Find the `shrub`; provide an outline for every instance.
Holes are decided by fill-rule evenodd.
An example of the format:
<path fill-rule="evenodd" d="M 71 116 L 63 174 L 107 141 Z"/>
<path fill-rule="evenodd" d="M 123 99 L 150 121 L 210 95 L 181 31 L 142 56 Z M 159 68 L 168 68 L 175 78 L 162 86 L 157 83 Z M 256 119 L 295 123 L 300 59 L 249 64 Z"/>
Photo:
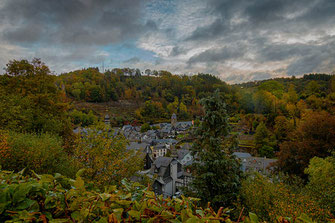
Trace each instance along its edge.
<path fill-rule="evenodd" d="M 117 189 L 117 186 L 106 186 L 103 193 L 92 188 L 92 185 L 85 184 L 78 173 L 75 181 L 58 174 L 54 175 L 39 175 L 35 174 L 31 177 L 23 176 L 22 172 L 18 174 L 6 171 L 0 171 L 0 222 L 19 222 L 107 222 L 197 222 L 231 222 L 227 213 L 230 210 L 221 208 L 217 213 L 209 206 L 206 208 L 199 208 L 196 204 L 199 199 L 182 197 L 181 199 L 165 199 L 161 196 L 157 196 L 151 191 L 137 183 L 132 184 L 122 180 L 122 188 Z"/>
<path fill-rule="evenodd" d="M 148 124 L 150 123 L 144 123 L 141 127 L 140 132 L 141 130 L 141 134 L 142 133 L 146 132 L 151 129 L 150 125 Z"/>
<path fill-rule="evenodd" d="M 271 146 L 265 145 L 264 145 L 258 150 L 259 156 L 263 157 L 272 158 L 274 155 L 274 150 Z"/>
<path fill-rule="evenodd" d="M 0 164 L 3 169 L 17 171 L 21 170 L 24 168 L 30 169 L 40 173 L 60 173 L 71 177 L 76 172 L 71 165 L 71 159 L 63 149 L 62 146 L 62 142 L 60 137 L 52 135 L 48 133 L 38 134 L 9 132 L 0 132 L 0 152 L 1 150 Z"/>
<path fill-rule="evenodd" d="M 320 207 L 320 205 L 309 196 L 302 193 L 293 192 L 290 187 L 281 182 L 273 182 L 269 179 L 258 174 L 248 178 L 242 182 L 241 196 L 241 200 L 248 211 L 255 213 L 263 220 L 266 220 L 272 222 L 276 222 L 277 217 L 280 216 L 290 217 L 291 219 L 295 219 L 304 213 L 316 220 L 321 221 L 326 221 L 331 216 L 329 211 Z"/>
<path fill-rule="evenodd" d="M 309 175 L 309 181 L 306 187 L 309 194 L 317 199 L 323 208 L 330 209 L 333 215 L 335 214 L 335 157 L 331 157 L 323 158 L 315 157 L 310 160 L 310 165 L 305 169 L 305 173 Z"/>
<path fill-rule="evenodd" d="M 79 124 L 84 127 L 91 125 L 95 122 L 97 121 L 97 117 L 95 116 L 91 110 L 87 114 L 83 112 L 79 111 L 75 109 L 76 110 L 71 111 L 69 114 L 71 118 L 73 123 L 77 125 L 79 125 Z"/>
<path fill-rule="evenodd" d="M 140 151 L 126 150 L 127 142 L 123 135 L 117 135 L 112 137 L 113 133 L 109 132 L 107 128 L 104 125 L 100 126 L 98 125 L 87 130 L 87 133 L 81 137 L 78 137 L 75 143 L 76 144 L 74 152 L 76 163 L 78 165 L 78 169 L 85 168 L 86 170 L 85 179 L 94 183 L 102 187 L 109 184 L 119 184 L 123 178 L 129 178 L 138 172 L 143 165 L 143 158 L 140 154 Z"/>

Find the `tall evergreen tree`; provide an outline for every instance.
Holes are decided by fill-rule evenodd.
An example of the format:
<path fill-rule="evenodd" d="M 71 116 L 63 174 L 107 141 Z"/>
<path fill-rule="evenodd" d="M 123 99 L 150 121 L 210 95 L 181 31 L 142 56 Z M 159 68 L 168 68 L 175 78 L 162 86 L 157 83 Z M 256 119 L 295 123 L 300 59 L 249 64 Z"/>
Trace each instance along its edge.
<path fill-rule="evenodd" d="M 196 193 L 195 195 L 201 199 L 204 205 L 205 204 L 210 201 L 212 205 L 217 208 L 221 206 L 227 207 L 231 207 L 236 198 L 240 188 L 241 171 L 239 162 L 237 161 L 235 157 L 228 153 L 228 149 L 223 147 L 223 138 L 228 135 L 229 131 L 228 118 L 226 109 L 226 105 L 220 92 L 217 90 L 213 95 L 200 101 L 205 111 L 205 114 L 199 127 L 196 131 L 197 138 L 193 146 L 192 151 L 196 161 L 193 165 L 194 177 L 195 177 L 191 185 L 191 191 Z"/>

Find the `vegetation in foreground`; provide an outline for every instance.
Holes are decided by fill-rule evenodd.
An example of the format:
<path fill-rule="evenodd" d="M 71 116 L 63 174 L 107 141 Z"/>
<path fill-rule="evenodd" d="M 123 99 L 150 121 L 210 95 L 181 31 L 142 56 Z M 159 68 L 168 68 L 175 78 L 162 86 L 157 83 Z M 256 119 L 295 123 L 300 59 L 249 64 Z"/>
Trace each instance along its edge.
<path fill-rule="evenodd" d="M 39 175 L 34 172 L 29 176 L 25 169 L 18 173 L 14 173 L 10 171 L 0 171 L 0 222 L 7 222 L 98 222 L 102 223 L 113 222 L 212 222 L 232 222 L 229 217 L 229 209 L 220 208 L 217 212 L 210 207 L 210 203 L 204 208 L 197 206 L 199 199 L 188 197 L 184 197 L 172 199 L 169 198 L 165 199 L 161 196 L 156 196 L 153 192 L 137 183 L 130 183 L 126 181 L 122 181 L 122 188 L 117 188 L 116 186 L 106 185 L 103 191 L 95 189 L 93 184 L 85 184 L 80 175 L 85 173 L 82 170 L 78 172 L 75 180 L 63 176 L 59 174 L 51 175 L 47 174 L 43 175 Z M 304 214 L 292 221 L 288 218 L 278 217 L 277 222 L 294 222 L 309 223 L 313 221 Z M 255 223 L 260 222 L 255 214 L 250 213 L 248 217 L 240 216 L 237 222 Z"/>

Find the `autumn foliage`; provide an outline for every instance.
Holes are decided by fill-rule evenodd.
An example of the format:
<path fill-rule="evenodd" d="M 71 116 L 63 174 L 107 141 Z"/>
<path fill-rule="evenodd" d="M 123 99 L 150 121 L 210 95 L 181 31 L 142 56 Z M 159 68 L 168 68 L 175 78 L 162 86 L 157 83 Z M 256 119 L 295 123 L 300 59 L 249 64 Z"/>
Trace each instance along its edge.
<path fill-rule="evenodd" d="M 316 156 L 319 157 L 326 157 L 335 151 L 335 117 L 325 111 L 319 112 L 314 112 L 310 111 L 305 114 L 295 130 L 288 136 L 290 140 L 283 142 L 280 146 L 280 151 L 278 155 L 278 165 L 280 169 L 288 173 L 303 176 L 304 174 L 304 169 L 308 166 L 310 159 Z"/>
<path fill-rule="evenodd" d="M 307 194 L 301 192 L 295 191 L 287 185 L 282 182 L 274 182 L 260 175 L 255 175 L 255 176 L 244 181 L 242 184 L 241 196 L 242 206 L 247 208 L 247 210 L 256 213 L 261 219 L 270 221 L 271 222 L 276 222 L 278 216 L 284 216 L 294 220 L 296 219 L 304 213 L 319 222 L 323 222 L 333 218 L 333 217 L 329 209 L 324 209 L 318 202 L 318 201 Z"/>

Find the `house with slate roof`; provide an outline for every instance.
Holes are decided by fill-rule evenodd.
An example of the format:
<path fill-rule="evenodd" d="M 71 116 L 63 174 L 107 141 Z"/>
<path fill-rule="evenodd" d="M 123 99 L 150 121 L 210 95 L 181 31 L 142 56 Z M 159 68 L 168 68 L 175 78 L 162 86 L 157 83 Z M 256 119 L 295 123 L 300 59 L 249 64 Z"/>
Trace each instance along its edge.
<path fill-rule="evenodd" d="M 251 172 L 255 171 L 264 174 L 268 174 L 275 169 L 274 168 L 274 167 L 271 165 L 277 161 L 277 159 L 269 159 L 265 157 L 254 157 L 250 155 L 252 154 L 241 152 L 234 152 L 233 155 L 234 155 L 239 159 L 240 159 L 242 167 L 242 171 L 247 172 Z"/>
<path fill-rule="evenodd" d="M 193 125 L 192 121 L 187 121 L 185 122 L 177 122 L 175 129 L 178 134 L 187 132 Z"/>
<path fill-rule="evenodd" d="M 144 152 L 145 155 L 144 160 L 144 170 L 148 170 L 151 169 L 152 165 L 154 162 L 153 156 L 152 155 L 152 151 L 150 147 L 151 146 L 146 146 L 146 147 L 143 152 Z"/>
<path fill-rule="evenodd" d="M 146 143 L 135 142 L 131 142 L 127 145 L 126 149 L 129 150 L 137 150 L 135 151 L 142 150 L 143 150 L 150 144 Z"/>
<path fill-rule="evenodd" d="M 152 150 L 153 158 L 156 158 L 164 156 L 167 154 L 168 150 L 170 150 L 170 146 L 167 144 L 158 144 L 154 146 L 151 146 Z"/>
<path fill-rule="evenodd" d="M 168 157 L 158 157 L 154 162 L 150 171 L 151 176 L 157 176 L 152 186 L 155 193 L 160 195 L 161 194 L 162 194 L 167 197 L 168 196 L 173 196 L 177 191 L 177 183 L 181 184 L 182 183 L 182 179 L 181 179 L 183 175 L 182 165 L 174 158 Z"/>
<path fill-rule="evenodd" d="M 181 149 L 177 150 L 177 158 L 180 163 L 184 166 L 188 166 L 192 164 L 193 162 L 193 156 L 191 154 L 190 150 L 186 149 Z"/>

